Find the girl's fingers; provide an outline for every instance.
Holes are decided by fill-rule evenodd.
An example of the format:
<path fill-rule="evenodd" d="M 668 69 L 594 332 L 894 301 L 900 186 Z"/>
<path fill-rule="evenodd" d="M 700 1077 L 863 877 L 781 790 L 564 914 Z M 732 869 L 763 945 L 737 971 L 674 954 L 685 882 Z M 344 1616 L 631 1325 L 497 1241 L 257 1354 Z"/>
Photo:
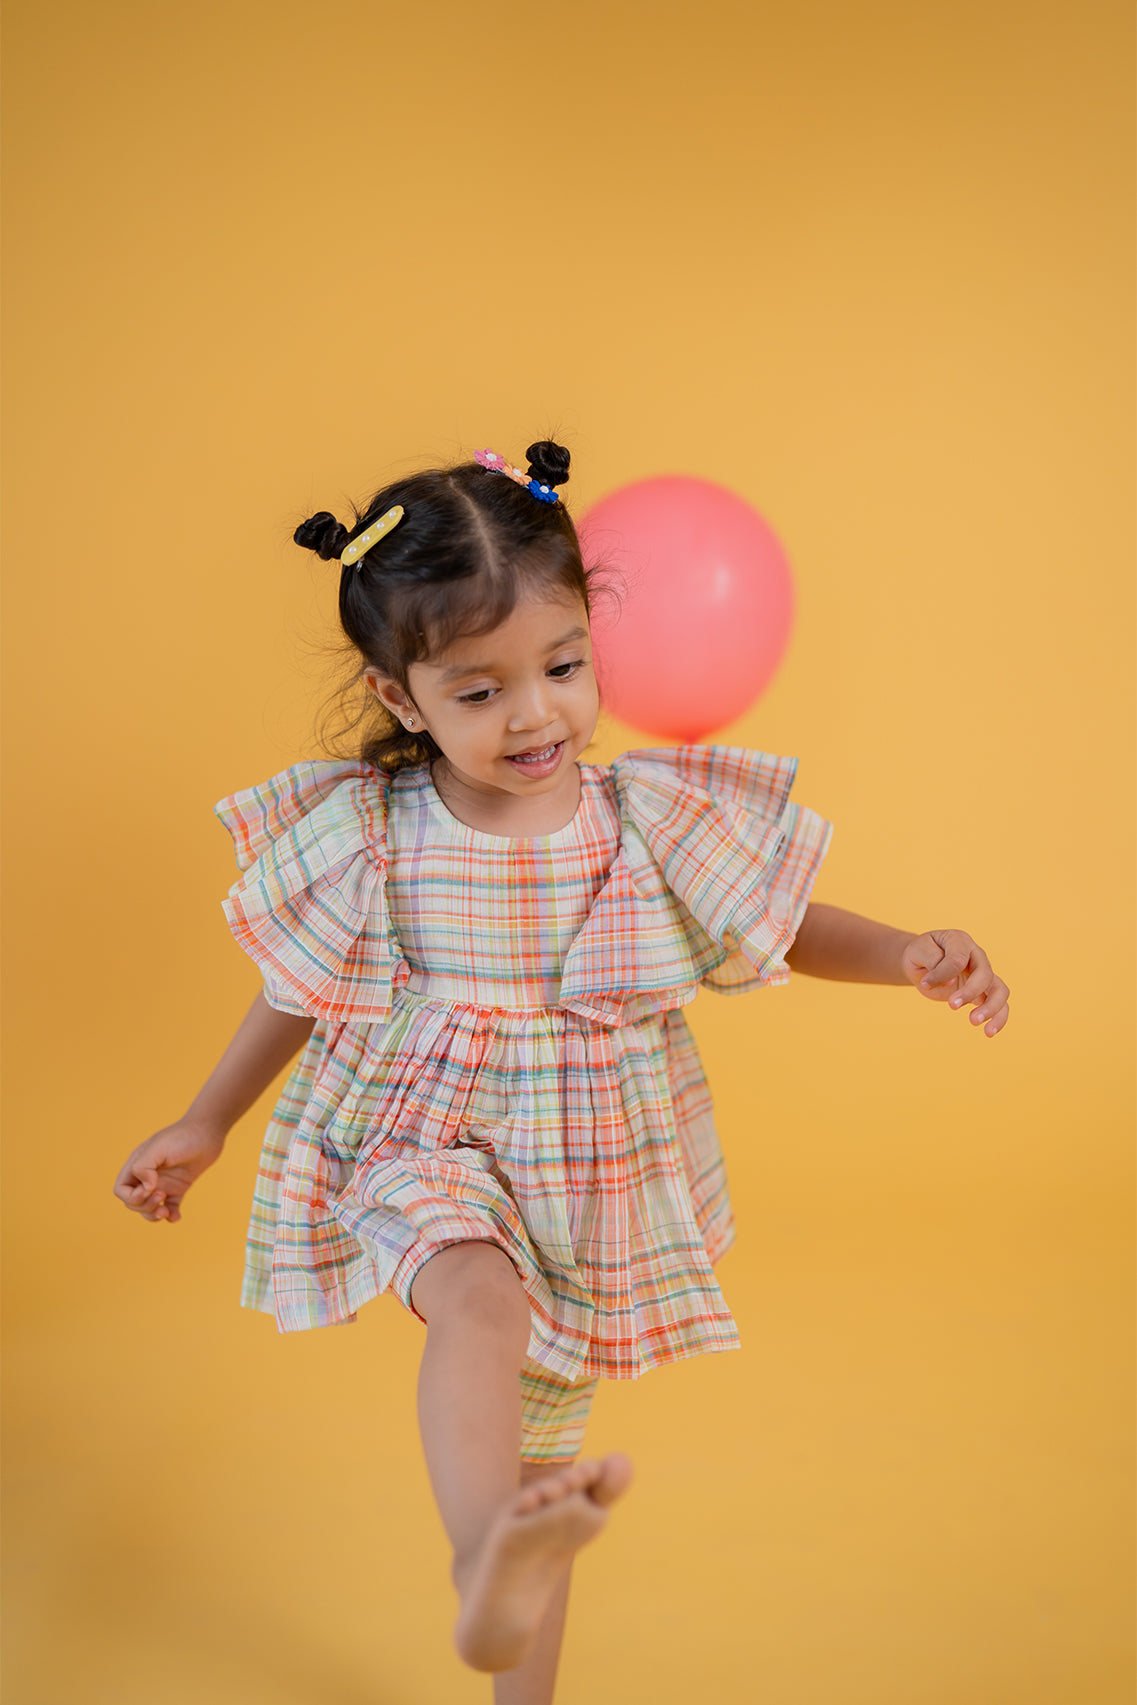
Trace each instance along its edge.
<path fill-rule="evenodd" d="M 994 1035 L 1006 1024 L 1009 1014 L 1008 1002 L 1009 988 L 997 978 L 995 983 L 986 996 L 983 1004 L 970 1015 L 971 1022 L 975 1025 L 984 1024 L 987 1035 Z"/>
<path fill-rule="evenodd" d="M 129 1205 L 142 1214 L 144 1218 L 152 1221 L 165 1216 L 167 1201 L 166 1191 L 161 1188 L 145 1186 L 140 1186 L 142 1193 L 137 1201 Z"/>
<path fill-rule="evenodd" d="M 921 989 L 930 989 L 936 992 L 943 992 L 944 985 L 954 982 L 956 978 L 963 975 L 967 968 L 967 961 L 960 962 L 959 954 L 945 953 L 936 964 L 925 971 L 921 979 Z"/>
<path fill-rule="evenodd" d="M 131 1206 L 138 1198 L 138 1192 L 147 1193 L 156 1187 L 158 1180 L 156 1169 L 146 1167 L 135 1168 L 129 1161 L 122 1169 L 113 1186 L 114 1193 Z"/>
<path fill-rule="evenodd" d="M 930 931 L 909 945 L 916 955 L 917 963 L 923 958 L 931 958 L 931 946 L 940 948 L 940 958 L 923 972 L 919 985 L 921 991 L 933 998 L 943 998 L 963 989 L 965 983 L 973 978 L 990 977 L 990 967 L 986 954 L 967 932 L 951 929 L 942 931 Z"/>
<path fill-rule="evenodd" d="M 982 999 L 988 992 L 991 981 L 989 965 L 984 964 L 973 972 L 950 999 L 950 1005 L 954 1008 Z"/>
<path fill-rule="evenodd" d="M 981 1021 L 992 1016 L 1006 1005 L 1009 995 L 1009 988 L 997 978 L 987 993 L 983 1005 L 976 1009 L 971 1015 L 971 1019 Z"/>
<path fill-rule="evenodd" d="M 959 967 L 936 968 L 939 975 L 939 982 L 929 989 L 922 984 L 920 989 L 932 999 L 948 999 L 951 1006 L 955 1008 L 982 998 L 989 990 L 992 982 L 991 968 L 984 956 Z"/>
<path fill-rule="evenodd" d="M 163 1184 L 159 1182 L 158 1172 L 147 1168 L 147 1180 L 123 1186 L 116 1185 L 115 1192 L 128 1208 L 154 1224 L 163 1219 L 174 1223 L 181 1218 L 180 1201 L 183 1188 L 170 1182 Z"/>
<path fill-rule="evenodd" d="M 128 1209 L 153 1222 L 161 1219 L 175 1222 L 181 1218 L 180 1201 L 194 1173 L 194 1162 L 202 1159 L 201 1153 L 190 1154 L 188 1161 L 179 1162 L 177 1145 L 151 1139 L 122 1167 L 112 1190 Z M 141 1161 L 143 1153 L 148 1157 L 146 1162 Z M 203 1164 L 211 1163 L 207 1155 Z"/>

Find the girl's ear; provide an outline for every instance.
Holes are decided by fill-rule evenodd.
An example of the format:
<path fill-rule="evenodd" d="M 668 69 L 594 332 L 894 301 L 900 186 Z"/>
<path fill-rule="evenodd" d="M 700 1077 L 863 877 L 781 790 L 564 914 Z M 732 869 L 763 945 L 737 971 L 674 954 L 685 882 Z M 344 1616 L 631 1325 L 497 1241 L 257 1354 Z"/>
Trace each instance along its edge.
<path fill-rule="evenodd" d="M 364 676 L 369 688 L 386 708 L 400 721 L 407 725 L 407 717 L 413 717 L 416 724 L 420 720 L 415 706 L 403 688 L 395 681 L 382 675 L 376 670 L 368 668 Z"/>

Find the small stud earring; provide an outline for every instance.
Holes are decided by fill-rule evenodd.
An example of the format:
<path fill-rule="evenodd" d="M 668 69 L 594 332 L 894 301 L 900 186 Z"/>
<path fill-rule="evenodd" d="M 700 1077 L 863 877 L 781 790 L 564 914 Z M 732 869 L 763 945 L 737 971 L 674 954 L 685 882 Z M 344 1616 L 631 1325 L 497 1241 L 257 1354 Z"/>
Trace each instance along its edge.
<path fill-rule="evenodd" d="M 406 721 L 406 725 L 408 729 L 412 728 L 414 725 L 414 717 L 408 717 Z"/>

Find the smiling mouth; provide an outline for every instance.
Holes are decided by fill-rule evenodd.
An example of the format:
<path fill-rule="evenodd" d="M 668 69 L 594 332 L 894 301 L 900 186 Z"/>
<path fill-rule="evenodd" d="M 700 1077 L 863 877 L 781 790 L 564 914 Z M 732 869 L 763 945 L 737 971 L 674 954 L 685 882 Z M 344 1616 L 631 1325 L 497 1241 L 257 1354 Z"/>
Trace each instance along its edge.
<path fill-rule="evenodd" d="M 515 763 L 522 762 L 538 763 L 547 761 L 553 757 L 563 742 L 555 742 L 538 749 L 528 749 L 522 752 L 507 755 L 508 760 Z"/>

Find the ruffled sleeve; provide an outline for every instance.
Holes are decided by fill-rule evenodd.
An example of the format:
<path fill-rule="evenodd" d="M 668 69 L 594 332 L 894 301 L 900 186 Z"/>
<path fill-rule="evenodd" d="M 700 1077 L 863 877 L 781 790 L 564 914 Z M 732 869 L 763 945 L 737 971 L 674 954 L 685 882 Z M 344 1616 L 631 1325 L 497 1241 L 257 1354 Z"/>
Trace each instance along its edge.
<path fill-rule="evenodd" d="M 611 767 L 621 825 L 621 848 L 608 878 L 566 960 L 560 1004 L 607 1024 L 618 1024 L 689 1003 L 702 985 L 721 993 L 737 993 L 790 981 L 785 955 L 795 939 L 834 827 L 807 807 L 788 801 L 799 760 L 737 747 L 693 746 L 627 751 Z"/>
<path fill-rule="evenodd" d="M 222 903 L 230 931 L 263 972 L 266 1001 L 278 1010 L 339 1022 L 383 1022 L 390 1016 L 393 991 L 410 972 L 393 937 L 386 905 L 386 822 L 389 776 L 365 760 L 306 761 L 218 802 L 213 810 L 232 835 L 241 876 Z"/>

